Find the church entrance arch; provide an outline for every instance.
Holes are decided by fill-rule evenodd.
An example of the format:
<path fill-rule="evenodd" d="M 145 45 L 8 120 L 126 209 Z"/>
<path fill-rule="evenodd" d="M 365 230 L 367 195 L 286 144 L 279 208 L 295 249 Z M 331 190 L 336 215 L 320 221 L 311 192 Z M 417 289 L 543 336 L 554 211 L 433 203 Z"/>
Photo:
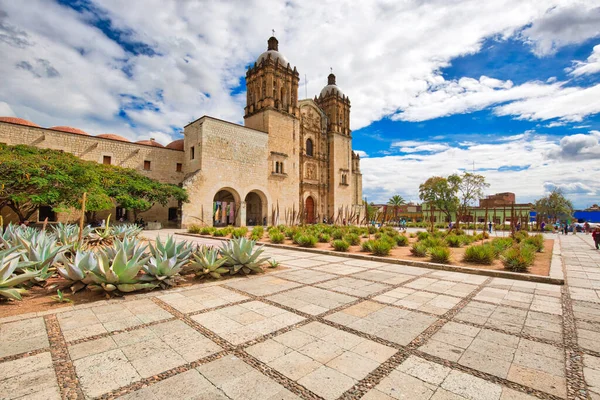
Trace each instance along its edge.
<path fill-rule="evenodd" d="M 216 193 L 213 199 L 213 226 L 218 227 L 233 225 L 238 226 L 237 219 L 240 207 L 240 198 L 238 193 L 234 189 L 228 188 L 223 188 Z"/>
<path fill-rule="evenodd" d="M 306 223 L 311 224 L 315 223 L 315 204 L 314 200 L 312 196 L 310 196 L 306 199 L 305 203 L 306 221 Z"/>
<path fill-rule="evenodd" d="M 266 225 L 267 221 L 267 202 L 266 197 L 261 191 L 255 190 L 248 193 L 245 198 L 246 208 L 246 225 L 251 226 Z"/>

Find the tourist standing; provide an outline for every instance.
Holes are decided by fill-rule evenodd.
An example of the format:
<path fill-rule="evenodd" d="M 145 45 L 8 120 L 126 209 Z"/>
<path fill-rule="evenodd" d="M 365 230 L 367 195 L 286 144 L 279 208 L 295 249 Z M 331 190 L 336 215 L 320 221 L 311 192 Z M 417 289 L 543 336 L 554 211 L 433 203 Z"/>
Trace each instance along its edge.
<path fill-rule="evenodd" d="M 489 221 L 488 224 L 488 231 L 491 235 L 492 231 L 492 226 L 493 226 L 491 221 Z"/>
<path fill-rule="evenodd" d="M 597 250 L 600 249 L 600 228 L 598 227 L 596 227 L 593 232 L 592 235 L 593 238 L 595 243 L 595 247 Z"/>
<path fill-rule="evenodd" d="M 541 226 L 541 232 L 544 232 L 545 230 L 545 226 L 546 226 L 545 222 L 542 222 L 540 228 Z"/>

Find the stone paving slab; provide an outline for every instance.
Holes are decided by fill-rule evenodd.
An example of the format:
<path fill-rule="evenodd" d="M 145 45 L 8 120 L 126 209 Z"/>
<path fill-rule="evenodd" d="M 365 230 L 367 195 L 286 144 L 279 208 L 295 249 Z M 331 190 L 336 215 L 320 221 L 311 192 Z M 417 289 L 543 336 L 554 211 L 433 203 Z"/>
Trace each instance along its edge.
<path fill-rule="evenodd" d="M 77 305 L 41 314 L 0 320 L 0 398 L 63 398 L 67 392 L 63 382 L 76 385 L 81 398 L 165 399 L 169 398 L 286 400 L 291 399 L 498 399 L 502 400 L 600 398 L 600 285 L 600 252 L 594 251 L 588 235 L 560 237 L 560 263 L 567 281 L 565 287 L 364 260 L 272 248 L 265 255 L 288 260 L 290 269 L 259 276 L 242 277 L 90 304 Z"/>

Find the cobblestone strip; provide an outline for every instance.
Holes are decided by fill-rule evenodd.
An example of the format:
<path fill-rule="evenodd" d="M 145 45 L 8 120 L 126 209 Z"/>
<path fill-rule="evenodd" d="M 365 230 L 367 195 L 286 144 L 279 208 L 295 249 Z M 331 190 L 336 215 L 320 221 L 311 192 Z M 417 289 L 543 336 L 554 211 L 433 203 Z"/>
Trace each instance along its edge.
<path fill-rule="evenodd" d="M 113 331 L 95 335 L 67 342 L 67 345 L 71 346 L 74 345 L 99 339 L 106 337 L 113 336 L 122 333 L 134 331 L 156 325 L 167 322 L 170 322 L 176 320 L 174 316 L 173 318 L 169 318 L 144 324 L 134 326 L 123 329 Z"/>
<path fill-rule="evenodd" d="M 260 361 L 243 350 L 239 348 L 234 354 L 262 373 L 275 381 L 293 393 L 306 400 L 322 400 L 324 399 L 303 386 L 287 377 L 278 371 L 270 367 L 266 364 Z"/>
<path fill-rule="evenodd" d="M 512 389 L 521 392 L 546 400 L 564 400 L 562 397 L 556 396 L 530 387 L 524 386 L 515 382 L 468 367 L 465 366 L 456 362 L 451 361 L 417 350 L 413 350 L 412 354 L 424 359 L 447 367 L 456 370 L 472 375 L 490 382 L 504 386 Z"/>
<path fill-rule="evenodd" d="M 85 399 L 82 391 L 71 359 L 68 350 L 66 340 L 65 340 L 56 315 L 52 314 L 44 317 L 47 332 L 50 345 L 50 351 L 53 365 L 62 399 L 66 400 Z"/>
<path fill-rule="evenodd" d="M 3 363 L 8 361 L 12 361 L 17 359 L 24 358 L 37 355 L 46 352 L 50 350 L 50 347 L 46 347 L 44 348 L 38 349 L 27 352 L 12 355 L 3 357 L 0 358 L 0 363 Z"/>
<path fill-rule="evenodd" d="M 107 393 L 95 398 L 98 400 L 105 400 L 114 399 L 141 389 L 177 375 L 183 373 L 207 363 L 214 361 L 232 353 L 224 350 L 219 352 L 192 362 L 171 369 L 148 378 L 143 379 L 126 386 L 116 389 L 108 393 Z M 177 394 L 173 393 L 171 398 L 177 398 Z"/>
<path fill-rule="evenodd" d="M 204 327 L 195 321 L 185 314 L 179 311 L 162 300 L 155 297 L 151 298 L 151 300 L 160 307 L 173 315 L 178 319 L 182 321 L 192 328 L 194 329 L 226 350 L 233 350 L 235 346 L 226 340 L 217 335 L 213 332 Z"/>
<path fill-rule="evenodd" d="M 561 260 L 565 284 L 561 292 L 561 299 L 563 314 L 563 338 L 565 354 L 566 368 L 567 394 L 567 399 L 588 399 L 589 395 L 583 372 L 583 353 L 579 347 L 577 337 L 576 325 L 572 302 L 569 291 L 568 279 L 565 262 L 562 256 Z"/>
<path fill-rule="evenodd" d="M 461 300 L 458 304 L 441 316 L 436 316 L 437 320 L 414 339 L 405 347 L 397 345 L 391 346 L 400 350 L 347 391 L 338 399 L 342 400 L 356 400 L 361 398 L 371 389 L 381 382 L 381 380 L 397 367 L 417 348 L 423 344 L 437 332 L 455 315 L 471 301 L 492 279 L 488 278 L 467 296 Z M 392 343 L 385 343 L 388 347 Z"/>

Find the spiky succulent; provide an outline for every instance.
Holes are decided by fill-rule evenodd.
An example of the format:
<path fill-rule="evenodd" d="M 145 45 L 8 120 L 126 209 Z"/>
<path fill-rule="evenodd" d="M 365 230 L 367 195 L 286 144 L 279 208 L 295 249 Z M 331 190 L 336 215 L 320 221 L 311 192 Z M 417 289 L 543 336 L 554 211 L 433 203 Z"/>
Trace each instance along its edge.
<path fill-rule="evenodd" d="M 60 246 L 56 244 L 56 240 L 53 236 L 49 236 L 39 230 L 37 234 L 32 236 L 30 240 L 18 236 L 17 240 L 23 251 L 21 255 L 23 261 L 28 262 L 27 268 L 20 268 L 24 272 L 38 272 L 32 280 L 33 283 L 42 283 L 54 275 L 52 267 L 57 257 L 62 253 L 67 250 L 67 246 Z"/>
<path fill-rule="evenodd" d="M 130 292 L 143 289 L 151 289 L 157 287 L 158 283 L 142 282 L 140 272 L 143 267 L 148 261 L 148 257 L 140 255 L 128 258 L 124 250 L 120 249 L 111 261 L 105 251 L 101 250 L 97 251 L 98 265 L 97 269 L 87 272 L 92 282 L 87 286 L 93 290 L 102 290 L 108 292 L 112 292 L 116 290 L 123 292 Z"/>
<path fill-rule="evenodd" d="M 143 266 L 145 274 L 141 279 L 144 281 L 157 281 L 161 287 L 174 286 L 179 281 L 183 279 L 179 274 L 183 267 L 187 261 L 179 261 L 176 256 L 169 258 L 162 256 L 157 257 L 150 257 L 149 261 Z"/>
<path fill-rule="evenodd" d="M 236 274 L 241 271 L 245 274 L 249 274 L 253 272 L 259 273 L 264 271 L 261 267 L 268 259 L 268 257 L 260 258 L 259 257 L 263 252 L 262 246 L 255 250 L 254 247 L 256 242 L 243 237 L 235 239 L 232 239 L 222 245 L 220 252 L 225 260 L 224 265 L 230 270 L 230 274 Z"/>
<path fill-rule="evenodd" d="M 96 244 L 108 244 L 112 242 L 114 236 L 113 233 L 113 229 L 110 225 L 110 214 L 107 219 L 104 227 L 98 228 L 89 233 L 88 238 L 89 242 Z"/>
<path fill-rule="evenodd" d="M 58 242 L 63 245 L 67 245 L 71 246 L 79 241 L 79 226 L 74 224 L 68 224 L 58 223 L 52 227 L 55 236 Z M 88 226 L 85 226 L 82 233 L 82 238 L 86 238 L 92 232 L 92 228 Z"/>
<path fill-rule="evenodd" d="M 88 274 L 88 271 L 95 271 L 98 267 L 98 262 L 95 253 L 91 251 L 77 251 L 74 256 L 67 257 L 63 252 L 57 259 L 57 265 L 56 269 L 60 276 L 67 280 L 68 285 L 73 293 L 85 288 L 90 281 Z"/>
<path fill-rule="evenodd" d="M 188 269 L 194 272 L 199 277 L 207 277 L 209 276 L 213 278 L 220 279 L 222 274 L 228 273 L 230 270 L 222 265 L 226 262 L 226 258 L 219 258 L 219 250 L 211 247 L 203 247 L 193 254 L 193 261 L 188 265 Z"/>
<path fill-rule="evenodd" d="M 171 258 L 176 257 L 178 261 L 186 263 L 189 259 L 193 249 L 193 245 L 185 241 L 178 242 L 174 239 L 173 235 L 169 235 L 163 244 L 159 236 L 156 239 L 155 245 L 150 245 L 150 250 L 153 256 L 158 259 L 161 258 Z"/>
<path fill-rule="evenodd" d="M 125 223 L 125 224 L 116 225 L 111 229 L 113 229 L 112 234 L 117 238 L 122 240 L 126 238 L 135 238 L 142 232 L 142 228 L 135 224 L 129 224 Z"/>
<path fill-rule="evenodd" d="M 22 299 L 21 294 L 25 293 L 26 289 L 17 286 L 33 279 L 39 274 L 35 271 L 27 272 L 17 275 L 15 274 L 15 270 L 22 268 L 24 263 L 19 261 L 20 259 L 21 253 L 14 248 L 10 248 L 2 251 L 0 251 L 0 296 L 11 299 L 18 300 Z"/>
<path fill-rule="evenodd" d="M 114 259 L 119 251 L 122 250 L 124 251 L 128 259 L 139 258 L 146 253 L 148 246 L 143 244 L 139 239 L 133 238 L 126 238 L 122 240 L 115 239 L 111 247 L 105 247 L 104 250 L 110 260 Z"/>

